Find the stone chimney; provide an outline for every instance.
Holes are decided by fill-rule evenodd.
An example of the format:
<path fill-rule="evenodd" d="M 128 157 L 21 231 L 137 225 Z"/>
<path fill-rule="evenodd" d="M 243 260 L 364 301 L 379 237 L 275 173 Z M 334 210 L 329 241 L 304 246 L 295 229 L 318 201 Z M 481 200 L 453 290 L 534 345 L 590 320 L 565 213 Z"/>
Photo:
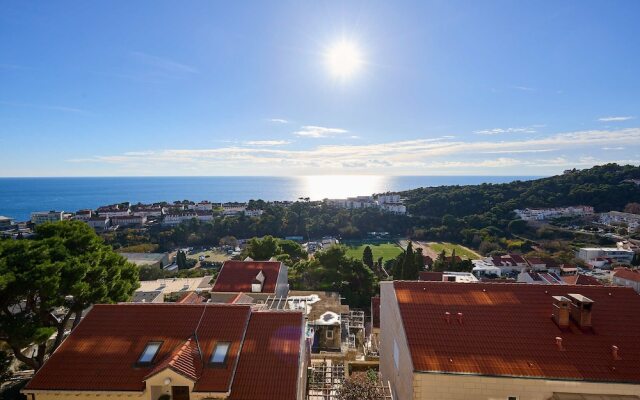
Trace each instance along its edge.
<path fill-rule="evenodd" d="M 568 296 L 571 301 L 571 317 L 577 325 L 581 328 L 590 328 L 592 325 L 592 309 L 594 301 L 580 294 L 568 294 Z"/>
<path fill-rule="evenodd" d="M 562 329 L 566 329 L 569 327 L 570 319 L 570 314 L 571 300 L 563 296 L 552 296 L 553 300 L 553 314 L 552 314 L 554 322 Z"/>

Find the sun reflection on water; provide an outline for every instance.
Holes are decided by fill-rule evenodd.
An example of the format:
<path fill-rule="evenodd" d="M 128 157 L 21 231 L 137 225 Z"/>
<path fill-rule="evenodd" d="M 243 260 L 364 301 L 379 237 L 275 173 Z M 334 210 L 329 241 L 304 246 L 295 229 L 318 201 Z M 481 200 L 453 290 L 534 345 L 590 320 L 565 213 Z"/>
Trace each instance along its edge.
<path fill-rule="evenodd" d="M 311 200 L 336 199 L 357 196 L 361 196 L 388 191 L 390 181 L 389 177 L 373 175 L 316 175 L 301 177 L 306 194 Z"/>

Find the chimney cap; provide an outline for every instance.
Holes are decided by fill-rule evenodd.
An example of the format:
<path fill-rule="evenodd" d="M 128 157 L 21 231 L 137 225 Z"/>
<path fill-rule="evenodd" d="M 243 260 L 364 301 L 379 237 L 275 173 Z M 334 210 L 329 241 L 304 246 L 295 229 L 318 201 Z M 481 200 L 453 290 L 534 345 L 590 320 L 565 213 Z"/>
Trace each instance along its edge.
<path fill-rule="evenodd" d="M 570 293 L 566 295 L 573 300 L 574 300 L 579 303 L 585 304 L 590 303 L 594 303 L 594 301 L 587 297 L 583 295 L 574 293 Z"/>

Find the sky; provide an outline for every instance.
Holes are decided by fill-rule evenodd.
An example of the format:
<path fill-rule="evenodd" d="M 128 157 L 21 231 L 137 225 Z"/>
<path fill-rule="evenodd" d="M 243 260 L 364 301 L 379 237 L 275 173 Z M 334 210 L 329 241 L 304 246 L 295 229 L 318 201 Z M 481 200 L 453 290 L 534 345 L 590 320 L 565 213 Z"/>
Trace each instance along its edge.
<path fill-rule="evenodd" d="M 414 175 L 551 175 L 570 168 L 585 168 L 609 162 L 640 165 L 640 2 L 634 0 L 604 1 L 282 1 L 41 1 L 7 0 L 0 2 L 0 176 L 334 175 L 339 174 Z"/>

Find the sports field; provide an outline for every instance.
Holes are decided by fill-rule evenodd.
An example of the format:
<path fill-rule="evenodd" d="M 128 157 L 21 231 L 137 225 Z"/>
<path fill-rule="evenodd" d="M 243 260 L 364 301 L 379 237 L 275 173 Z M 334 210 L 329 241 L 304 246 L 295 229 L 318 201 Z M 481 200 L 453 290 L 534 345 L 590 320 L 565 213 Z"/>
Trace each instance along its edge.
<path fill-rule="evenodd" d="M 444 249 L 447 256 L 450 256 L 454 248 L 457 255 L 463 258 L 474 259 L 478 259 L 482 257 L 475 252 L 468 248 L 461 245 L 445 242 L 429 242 L 427 246 L 437 254 L 440 254 Z"/>
<path fill-rule="evenodd" d="M 352 258 L 362 259 L 364 249 L 367 245 L 371 248 L 373 255 L 374 262 L 380 257 L 381 257 L 385 260 L 393 259 L 403 251 L 397 244 L 389 242 L 390 243 L 367 244 L 365 243 L 358 246 L 348 246 L 347 256 L 354 257 Z"/>

